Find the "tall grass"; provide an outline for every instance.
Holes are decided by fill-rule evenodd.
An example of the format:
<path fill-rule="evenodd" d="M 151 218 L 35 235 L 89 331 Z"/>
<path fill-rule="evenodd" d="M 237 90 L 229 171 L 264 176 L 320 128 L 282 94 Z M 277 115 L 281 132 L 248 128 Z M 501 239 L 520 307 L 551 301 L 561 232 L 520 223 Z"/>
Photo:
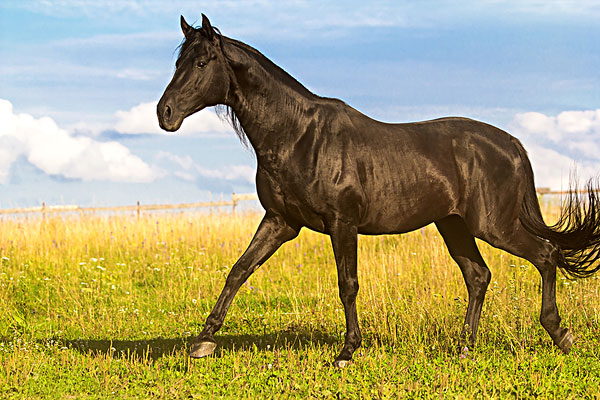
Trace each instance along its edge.
<path fill-rule="evenodd" d="M 539 273 L 529 263 L 480 242 L 481 251 L 493 274 L 480 324 L 477 348 L 468 353 L 458 351 L 457 339 L 466 310 L 467 294 L 459 268 L 452 262 L 434 226 L 401 236 L 359 237 L 359 315 L 364 341 L 351 367 L 340 371 L 328 365 L 342 345 L 345 325 L 329 237 L 305 230 L 296 240 L 286 244 L 242 286 L 216 339 L 219 344 L 215 357 L 191 361 L 187 356 L 187 344 L 198 334 L 224 283 L 228 270 L 246 247 L 263 214 L 255 213 L 240 214 L 167 213 L 136 216 L 77 216 L 2 220 L 0 227 L 0 397 L 81 398 L 189 398 L 212 397 L 241 398 L 273 397 L 312 398 L 481 397 L 598 397 L 600 382 L 600 287 L 599 277 L 574 282 L 558 277 L 557 298 L 564 324 L 571 328 L 578 340 L 569 356 L 560 354 L 538 322 L 541 297 Z"/>

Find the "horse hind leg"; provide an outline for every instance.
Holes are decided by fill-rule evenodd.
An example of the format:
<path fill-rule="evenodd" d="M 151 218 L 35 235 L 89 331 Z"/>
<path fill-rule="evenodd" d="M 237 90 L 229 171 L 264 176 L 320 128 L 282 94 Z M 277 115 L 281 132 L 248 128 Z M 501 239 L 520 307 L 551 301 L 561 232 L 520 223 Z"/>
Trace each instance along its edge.
<path fill-rule="evenodd" d="M 473 235 L 469 233 L 465 223 L 459 216 L 453 215 L 435 223 L 445 242 L 451 256 L 460 268 L 467 287 L 469 298 L 468 306 L 461 335 L 463 341 L 468 340 L 469 345 L 474 346 L 483 303 L 488 286 L 491 279 L 491 274 L 480 253 L 475 242 Z"/>
<path fill-rule="evenodd" d="M 555 245 L 548 241 L 534 235 L 523 228 L 521 224 L 517 221 L 517 227 L 509 237 L 505 238 L 501 241 L 497 239 L 488 242 L 494 246 L 500 248 L 529 261 L 534 265 L 541 275 L 542 281 L 542 300 L 540 316 L 540 320 L 541 324 L 549 334 L 553 341 L 565 354 L 569 352 L 574 340 L 572 335 L 569 330 L 560 326 L 561 322 L 556 302 L 556 271 L 559 259 L 559 250 Z"/>

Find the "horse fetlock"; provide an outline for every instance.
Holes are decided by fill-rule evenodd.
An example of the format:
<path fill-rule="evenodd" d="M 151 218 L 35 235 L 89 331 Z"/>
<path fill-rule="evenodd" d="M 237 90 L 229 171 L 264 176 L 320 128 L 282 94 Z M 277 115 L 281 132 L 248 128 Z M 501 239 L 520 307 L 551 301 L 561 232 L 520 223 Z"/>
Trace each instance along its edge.
<path fill-rule="evenodd" d="M 461 348 L 466 346 L 473 347 L 475 346 L 476 338 L 476 327 L 473 327 L 468 324 L 464 324 L 460 335 L 460 340 L 459 340 Z"/>
<path fill-rule="evenodd" d="M 361 336 L 359 334 L 358 336 L 354 335 L 348 335 L 346 338 L 344 346 L 342 352 L 347 351 L 350 355 L 351 356 L 354 352 L 357 349 L 361 346 L 362 340 Z"/>
<path fill-rule="evenodd" d="M 213 336 L 217 331 L 219 331 L 223 324 L 223 319 L 211 314 L 207 319 L 205 323 L 204 327 L 201 333 L 198 337 L 198 341 L 201 338 L 208 338 L 208 341 L 214 341 Z"/>
<path fill-rule="evenodd" d="M 549 334 L 553 337 L 559 337 L 561 338 L 564 333 L 565 329 L 560 328 L 561 319 L 557 313 L 542 313 L 540 316 L 540 323 Z M 557 331 L 561 333 L 556 334 Z"/>

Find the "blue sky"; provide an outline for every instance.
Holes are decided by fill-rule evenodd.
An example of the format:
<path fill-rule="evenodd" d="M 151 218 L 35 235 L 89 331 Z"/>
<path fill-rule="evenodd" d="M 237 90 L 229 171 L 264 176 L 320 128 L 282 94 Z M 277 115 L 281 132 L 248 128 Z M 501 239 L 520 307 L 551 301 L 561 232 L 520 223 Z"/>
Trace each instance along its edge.
<path fill-rule="evenodd" d="M 180 13 L 192 24 L 204 12 L 223 33 L 254 46 L 317 94 L 337 97 L 370 116 L 386 121 L 405 122 L 451 115 L 467 116 L 492 123 L 522 139 L 530 153 L 538 186 L 566 187 L 570 170 L 576 166 L 582 179 L 600 173 L 600 40 L 600 2 L 588 1 L 376 1 L 372 2 L 292 1 L 93 1 L 71 0 L 47 1 L 4 1 L 0 7 L 0 207 L 32 206 L 40 203 L 94 205 L 203 201 L 223 193 L 254 191 L 254 158 L 241 146 L 232 130 L 207 109 L 185 123 L 180 133 L 170 134 L 159 131 L 153 108 L 173 73 L 174 52 L 182 38 L 179 28 Z"/>

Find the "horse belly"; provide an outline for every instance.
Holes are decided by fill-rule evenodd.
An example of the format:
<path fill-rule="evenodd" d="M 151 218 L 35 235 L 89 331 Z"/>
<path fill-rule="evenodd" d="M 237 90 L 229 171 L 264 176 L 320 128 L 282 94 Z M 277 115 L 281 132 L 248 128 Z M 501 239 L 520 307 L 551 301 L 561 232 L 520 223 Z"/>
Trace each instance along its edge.
<path fill-rule="evenodd" d="M 381 234 L 404 233 L 417 229 L 443 218 L 452 213 L 454 208 L 454 203 L 451 199 L 433 191 L 420 189 L 422 190 L 409 193 L 405 192 L 401 195 L 381 197 L 369 204 L 367 213 L 363 218 L 359 227 L 359 232 L 363 234 Z"/>
<path fill-rule="evenodd" d="M 452 168 L 426 159 L 422 158 L 393 163 L 389 162 L 374 166 L 370 169 L 371 173 L 363 175 L 363 185 L 366 196 L 366 207 L 359 226 L 361 232 L 367 234 L 377 234 L 400 233 L 414 230 L 445 217 L 455 211 L 460 200 L 457 191 L 457 177 Z"/>

